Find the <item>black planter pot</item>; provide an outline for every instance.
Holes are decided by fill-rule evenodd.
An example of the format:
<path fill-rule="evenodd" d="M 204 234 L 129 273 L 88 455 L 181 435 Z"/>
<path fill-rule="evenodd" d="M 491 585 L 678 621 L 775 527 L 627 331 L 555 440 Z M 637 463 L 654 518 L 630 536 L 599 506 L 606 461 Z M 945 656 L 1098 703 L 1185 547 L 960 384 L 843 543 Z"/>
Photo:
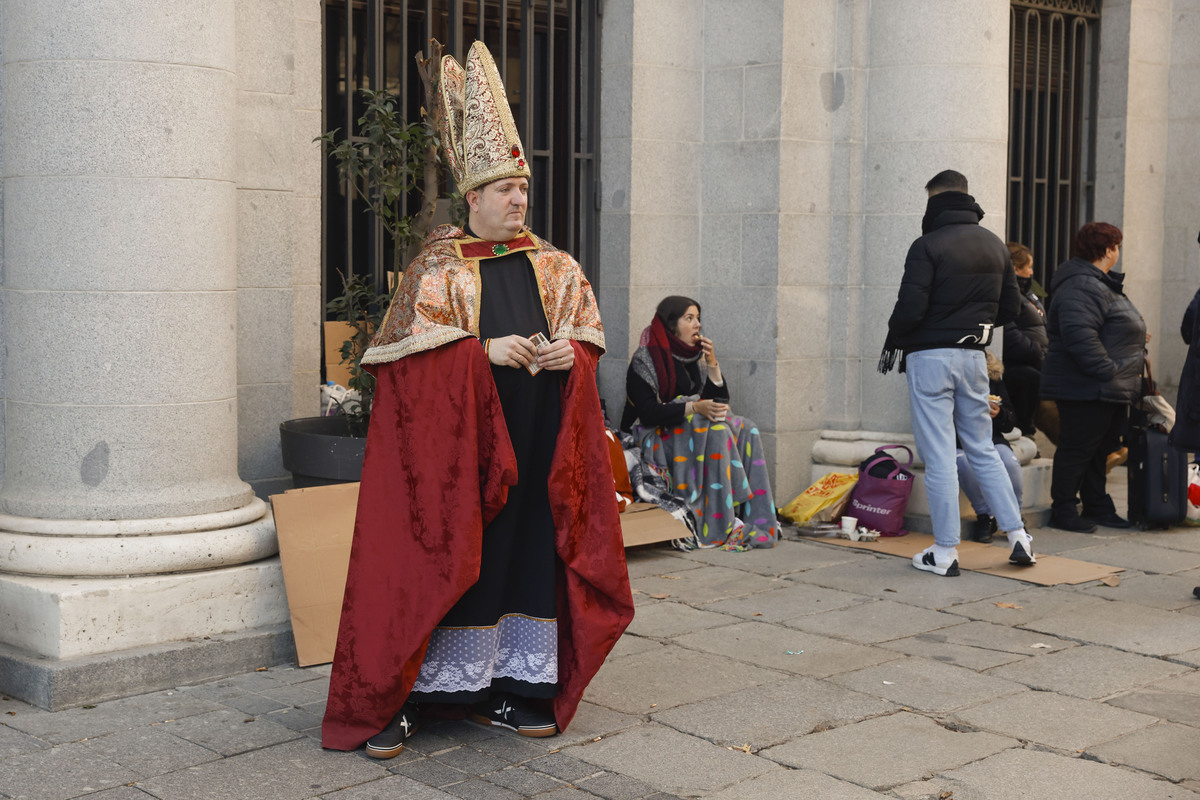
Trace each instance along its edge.
<path fill-rule="evenodd" d="M 318 416 L 288 420 L 280 424 L 280 434 L 283 465 L 292 473 L 295 486 L 300 488 L 360 481 L 366 441 L 365 437 L 353 436 L 346 416 Z"/>

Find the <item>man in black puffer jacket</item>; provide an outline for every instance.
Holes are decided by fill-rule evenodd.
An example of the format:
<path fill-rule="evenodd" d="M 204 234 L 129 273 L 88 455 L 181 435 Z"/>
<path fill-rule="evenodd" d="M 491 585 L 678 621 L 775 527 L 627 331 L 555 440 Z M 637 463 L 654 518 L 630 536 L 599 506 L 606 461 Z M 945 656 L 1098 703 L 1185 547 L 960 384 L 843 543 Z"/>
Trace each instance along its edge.
<path fill-rule="evenodd" d="M 928 201 L 920 236 L 910 247 L 879 370 L 886 373 L 902 350 L 901 370 L 907 374 L 914 439 L 925 465 L 925 483 L 936 544 L 912 558 L 915 568 L 946 576 L 959 575 L 956 547 L 961 537 L 955 432 L 1000 529 L 1008 533 L 1012 564 L 1034 564 L 1031 538 L 1025 531 L 1011 483 L 993 444 L 984 348 L 991 342 L 993 328 L 1014 320 L 1020 308 L 1019 291 L 1006 243 L 978 224 L 984 213 L 968 192 L 967 178 L 949 169 L 935 176 L 926 186 Z"/>

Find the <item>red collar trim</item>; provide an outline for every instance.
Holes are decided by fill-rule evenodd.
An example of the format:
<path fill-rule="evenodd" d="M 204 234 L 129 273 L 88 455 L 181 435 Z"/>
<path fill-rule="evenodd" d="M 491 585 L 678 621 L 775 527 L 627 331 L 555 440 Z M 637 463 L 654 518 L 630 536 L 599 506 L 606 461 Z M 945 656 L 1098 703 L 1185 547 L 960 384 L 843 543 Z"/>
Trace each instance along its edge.
<path fill-rule="evenodd" d="M 471 260 L 479 260 L 501 256 L 520 251 L 536 249 L 537 245 L 529 234 L 522 234 L 506 242 L 495 242 L 474 238 L 456 240 L 455 245 L 460 258 Z"/>

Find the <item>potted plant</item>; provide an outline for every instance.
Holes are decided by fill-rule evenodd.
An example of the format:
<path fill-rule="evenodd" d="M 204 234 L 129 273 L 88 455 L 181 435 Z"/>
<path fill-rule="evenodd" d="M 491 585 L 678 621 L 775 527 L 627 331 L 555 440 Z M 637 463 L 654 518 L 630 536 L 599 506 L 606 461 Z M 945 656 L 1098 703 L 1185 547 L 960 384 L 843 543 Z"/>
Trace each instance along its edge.
<path fill-rule="evenodd" d="M 327 302 L 327 311 L 344 324 L 350 335 L 341 343 L 340 356 L 349 369 L 348 388 L 352 394 L 340 403 L 335 414 L 293 419 L 280 424 L 281 448 L 284 466 L 292 473 L 294 484 L 297 488 L 360 480 L 370 406 L 374 391 L 375 378 L 362 368 L 360 361 L 390 299 L 390 294 L 377 292 L 370 281 L 362 275 L 347 279 L 343 276 L 343 292 Z"/>
<path fill-rule="evenodd" d="M 374 377 L 361 368 L 361 359 L 390 302 L 392 292 L 399 286 L 402 267 L 419 246 L 432 226 L 439 193 L 439 157 L 434 122 L 424 110 L 421 121 L 407 124 L 398 114 L 396 98 L 383 91 L 362 90 L 365 109 L 358 121 L 359 135 L 338 140 L 338 128 L 314 139 L 336 160 L 340 176 L 349 181 L 392 239 L 394 272 L 389 290 L 381 290 L 368 275 L 343 276 L 342 292 L 328 301 L 326 312 L 346 325 L 347 335 L 340 348 L 341 361 L 349 368 L 348 387 L 357 397 L 342 404 L 338 414 L 289 420 L 279 426 L 284 467 L 291 471 L 296 487 L 359 480 L 375 383 Z M 435 82 L 441 59 L 441 45 L 432 40 L 430 58 L 417 54 L 417 66 L 425 86 L 426 109 L 435 108 Z M 403 199 L 413 192 L 420 192 L 421 207 L 414 215 L 403 214 Z"/>

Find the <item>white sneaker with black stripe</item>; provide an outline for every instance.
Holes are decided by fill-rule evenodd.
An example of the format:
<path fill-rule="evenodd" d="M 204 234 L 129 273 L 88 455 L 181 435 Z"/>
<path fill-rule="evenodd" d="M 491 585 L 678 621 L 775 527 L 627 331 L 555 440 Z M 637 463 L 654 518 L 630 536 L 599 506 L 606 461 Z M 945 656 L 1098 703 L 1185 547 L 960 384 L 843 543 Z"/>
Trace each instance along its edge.
<path fill-rule="evenodd" d="M 915 568 L 942 576 L 949 577 L 955 577 L 960 575 L 957 557 L 948 562 L 937 562 L 932 546 L 914 555 L 912 561 Z"/>
<path fill-rule="evenodd" d="M 1009 532 L 1008 537 L 1011 550 L 1009 559 L 1010 563 L 1021 566 L 1031 566 L 1037 563 L 1032 546 L 1032 537 L 1026 532 Z"/>

